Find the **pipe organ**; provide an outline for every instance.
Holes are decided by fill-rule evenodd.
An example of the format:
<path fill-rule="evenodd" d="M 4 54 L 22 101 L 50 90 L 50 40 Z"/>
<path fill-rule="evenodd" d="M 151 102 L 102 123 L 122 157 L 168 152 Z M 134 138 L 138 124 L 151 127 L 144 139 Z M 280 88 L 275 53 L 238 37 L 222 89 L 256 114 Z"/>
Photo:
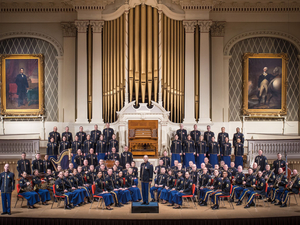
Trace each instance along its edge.
<path fill-rule="evenodd" d="M 155 8 L 143 4 L 130 9 L 128 13 L 128 33 L 125 32 L 126 23 L 125 14 L 115 20 L 105 22 L 103 30 L 103 114 L 104 122 L 113 122 L 117 120 L 116 113 L 124 106 L 126 82 L 128 82 L 128 97 L 129 102 L 135 101 L 137 106 L 141 103 L 148 103 L 150 106 L 152 101 L 158 102 L 159 80 L 161 78 L 161 84 L 163 107 L 170 112 L 170 121 L 179 123 L 183 121 L 184 115 L 184 62 L 185 58 L 184 47 L 184 29 L 182 21 L 171 19 L 161 13 L 161 25 L 162 29 L 160 34 L 162 42 L 162 75 L 159 79 L 159 45 L 158 46 L 159 37 L 159 11 Z M 128 64 L 129 65 L 125 65 L 126 39 L 125 35 L 128 35 Z M 125 76 L 125 69 L 128 66 L 128 80 Z"/>

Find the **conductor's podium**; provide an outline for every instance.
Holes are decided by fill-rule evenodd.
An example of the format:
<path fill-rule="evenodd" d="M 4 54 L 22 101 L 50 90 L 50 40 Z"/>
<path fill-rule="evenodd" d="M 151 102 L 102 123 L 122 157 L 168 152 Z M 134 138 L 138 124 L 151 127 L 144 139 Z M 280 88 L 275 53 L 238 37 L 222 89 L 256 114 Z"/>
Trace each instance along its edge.
<path fill-rule="evenodd" d="M 132 202 L 131 212 L 134 213 L 159 213 L 159 206 L 157 202 L 149 202 L 149 205 L 142 205 L 142 202 Z"/>
<path fill-rule="evenodd" d="M 131 151 L 134 157 L 135 156 L 139 156 L 141 157 L 145 155 L 156 157 L 157 157 L 158 147 L 158 121 L 156 120 L 130 120 L 128 121 L 128 125 L 129 133 L 128 131 L 129 147 L 129 151 Z"/>

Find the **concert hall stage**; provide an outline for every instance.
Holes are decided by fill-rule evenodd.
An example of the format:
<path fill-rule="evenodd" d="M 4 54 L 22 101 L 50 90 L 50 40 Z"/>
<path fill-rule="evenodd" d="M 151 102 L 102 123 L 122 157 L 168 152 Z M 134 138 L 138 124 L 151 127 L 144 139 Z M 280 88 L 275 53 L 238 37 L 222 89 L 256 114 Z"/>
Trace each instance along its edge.
<path fill-rule="evenodd" d="M 213 211 L 209 206 L 205 207 L 197 206 L 196 210 L 191 203 L 189 207 L 183 207 L 183 209 L 174 209 L 165 205 L 159 204 L 159 213 L 152 213 L 131 214 L 131 203 L 121 208 L 116 208 L 110 211 L 106 210 L 102 210 L 102 208 L 96 209 L 97 203 L 93 204 L 92 210 L 89 204 L 69 210 L 63 210 L 62 203 L 60 208 L 56 208 L 57 202 L 51 210 L 51 204 L 44 206 L 36 204 L 37 209 L 27 209 L 26 202 L 22 202 L 24 207 L 20 208 L 20 200 L 16 208 L 12 208 L 12 216 L 0 216 L 0 225 L 61 225 L 65 224 L 72 225 L 92 225 L 96 224 L 107 225 L 114 225 L 118 224 L 127 225 L 190 225 L 201 223 L 206 225 L 215 224 L 234 224 L 241 224 L 248 225 L 253 224 L 257 225 L 262 224 L 282 225 L 300 224 L 300 206 L 295 204 L 295 200 L 292 195 L 290 207 L 282 208 L 272 205 L 263 207 L 262 201 L 257 208 L 252 207 L 245 210 L 243 206 L 235 206 L 235 209 L 230 208 L 228 202 L 218 210 Z M 13 206 L 17 198 L 13 194 L 12 204 Z M 298 203 L 300 198 L 297 196 Z"/>

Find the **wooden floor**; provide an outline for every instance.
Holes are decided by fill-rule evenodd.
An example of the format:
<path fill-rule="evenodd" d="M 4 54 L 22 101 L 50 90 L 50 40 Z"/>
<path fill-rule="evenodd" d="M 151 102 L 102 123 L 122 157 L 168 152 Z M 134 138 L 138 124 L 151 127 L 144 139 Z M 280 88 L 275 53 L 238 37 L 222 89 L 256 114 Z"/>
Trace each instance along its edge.
<path fill-rule="evenodd" d="M 291 199 L 291 206 L 289 207 L 283 208 L 273 205 L 263 207 L 261 200 L 259 204 L 256 208 L 252 207 L 248 209 L 244 209 L 244 206 L 236 206 L 234 205 L 235 209 L 232 209 L 227 202 L 218 210 L 212 210 L 209 206 L 205 207 L 197 206 L 197 210 L 190 201 L 190 207 L 183 207 L 183 209 L 175 209 L 159 203 L 159 214 L 131 214 L 131 204 L 125 206 L 121 208 L 114 208 L 114 210 L 108 211 L 101 208 L 96 209 L 97 203 L 94 203 L 92 209 L 90 209 L 90 204 L 75 208 L 71 210 L 64 210 L 62 203 L 60 208 L 57 208 L 57 203 L 55 203 L 53 209 L 51 209 L 51 203 L 47 206 L 36 204 L 37 209 L 27 209 L 26 201 L 23 202 L 23 208 L 20 207 L 21 201 L 18 202 L 17 207 L 12 209 L 12 214 L 10 217 L 50 218 L 95 219 L 128 219 L 132 220 L 137 219 L 137 220 L 166 219 L 222 219 L 245 218 L 255 218 L 278 217 L 287 217 L 300 216 L 300 206 L 295 203 L 294 195 Z M 16 193 L 13 193 L 12 202 L 13 208 L 16 200 Z M 300 199 L 298 195 L 297 199 L 300 204 Z M 2 211 L 2 205 L 1 207 L 1 213 Z"/>

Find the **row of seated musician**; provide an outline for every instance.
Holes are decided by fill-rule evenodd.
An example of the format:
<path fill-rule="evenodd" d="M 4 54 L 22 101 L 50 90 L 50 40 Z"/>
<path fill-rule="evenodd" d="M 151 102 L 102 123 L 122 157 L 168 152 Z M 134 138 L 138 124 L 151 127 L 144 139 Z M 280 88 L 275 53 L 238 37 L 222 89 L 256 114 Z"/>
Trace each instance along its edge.
<path fill-rule="evenodd" d="M 242 171 L 244 169 L 240 165 L 234 177 L 229 170 L 227 165 L 224 165 L 223 170 L 219 170 L 217 166 L 212 175 L 211 176 L 204 164 L 200 170 L 197 170 L 196 164 L 192 165 L 192 169 L 190 172 L 182 170 L 180 170 L 182 164 L 178 164 L 178 171 L 168 170 L 169 177 L 161 179 L 164 174 L 165 168 L 161 168 L 161 173 L 156 177 L 155 186 L 150 189 L 152 201 L 155 201 L 153 191 L 158 191 L 157 200 L 162 199 L 164 205 L 168 201 L 170 206 L 177 204 L 174 208 L 179 208 L 182 203 L 180 197 L 180 195 L 197 195 L 200 206 L 207 206 L 207 202 L 210 197 L 213 204 L 212 209 L 219 209 L 219 198 L 225 196 L 229 198 L 231 205 L 235 198 L 238 199 L 237 205 L 241 205 L 244 198 L 247 196 L 248 198 L 245 208 L 248 208 L 254 205 L 253 201 L 255 197 L 259 197 L 264 198 L 282 207 L 286 207 L 289 195 L 294 194 L 299 194 L 300 180 L 297 170 L 293 170 L 293 175 L 289 183 L 281 168 L 280 167 L 276 176 L 274 170 L 270 171 L 270 165 L 267 165 L 264 173 L 257 168 L 253 174 L 253 168 L 249 168 L 247 177 Z M 187 179 L 191 180 L 192 183 L 189 186 Z M 183 173 L 186 178 L 181 178 Z M 193 190 L 193 184 L 197 188 Z M 173 171 L 175 176 L 172 177 Z"/>
<path fill-rule="evenodd" d="M 46 190 L 41 187 L 34 190 L 30 189 L 31 183 L 27 178 L 25 170 L 22 174 L 23 177 L 20 181 L 21 190 L 17 193 L 27 199 L 29 208 L 34 208 L 34 204 L 40 201 L 37 194 L 42 190 L 46 193 L 52 190 L 55 198 L 63 198 L 65 203 L 65 209 L 70 209 L 76 206 L 80 206 L 86 203 L 91 203 L 95 196 L 101 196 L 103 199 L 106 206 L 106 209 L 111 210 L 111 205 L 114 203 L 116 207 L 120 207 L 124 204 L 128 204 L 129 201 L 141 201 L 141 196 L 140 191 L 137 187 L 138 182 L 137 177 L 133 172 L 133 168 L 128 167 L 126 171 L 126 176 L 123 175 L 124 170 L 114 170 L 110 168 L 106 170 L 104 165 L 99 172 L 96 172 L 94 166 L 90 164 L 89 171 L 83 171 L 83 168 L 79 165 L 77 169 L 74 168 L 71 174 L 68 169 L 63 171 L 59 167 L 57 172 L 53 173 L 49 168 L 45 178 Z M 50 194 L 43 200 L 43 204 L 47 204 L 46 202 L 50 200 Z M 33 183 L 40 178 L 37 177 L 38 172 L 36 170 L 36 175 L 33 179 Z M 94 192 L 92 188 L 94 184 Z M 39 179 L 39 184 L 42 182 Z"/>

